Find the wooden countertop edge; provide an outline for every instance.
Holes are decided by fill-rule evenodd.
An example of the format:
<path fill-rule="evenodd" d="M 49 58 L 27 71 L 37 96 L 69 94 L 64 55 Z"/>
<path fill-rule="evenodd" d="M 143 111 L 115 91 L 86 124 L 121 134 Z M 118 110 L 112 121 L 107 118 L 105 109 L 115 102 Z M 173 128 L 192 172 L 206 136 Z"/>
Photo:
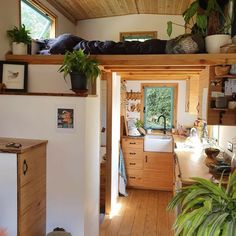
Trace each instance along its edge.
<path fill-rule="evenodd" d="M 2 145 L 4 145 L 4 148 L 3 147 L 2 149 L 0 144 L 0 153 L 12 153 L 21 154 L 27 152 L 27 151 L 35 148 L 48 143 L 48 140 L 41 140 L 31 139 L 13 138 L 0 138 L 0 142 L 2 142 L 4 139 L 5 141 Z M 21 148 L 16 148 L 12 147 L 9 148 L 5 147 L 5 144 L 12 142 L 13 142 L 22 144 L 22 142 L 33 142 L 33 143 L 26 145 L 28 144 L 23 144 L 22 146 Z"/>

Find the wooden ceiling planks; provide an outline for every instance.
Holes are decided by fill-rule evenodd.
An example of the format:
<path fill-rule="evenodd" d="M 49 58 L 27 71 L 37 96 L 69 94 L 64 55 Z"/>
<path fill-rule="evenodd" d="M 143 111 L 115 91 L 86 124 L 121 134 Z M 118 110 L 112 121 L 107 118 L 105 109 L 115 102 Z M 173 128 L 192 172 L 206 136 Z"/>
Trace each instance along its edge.
<path fill-rule="evenodd" d="M 153 14 L 176 15 L 181 15 L 184 11 L 190 4 L 191 0 L 127 0 L 90 0 L 47 0 L 48 2 L 69 19 L 74 22 L 77 20 L 81 20 L 97 18 L 106 17 L 125 15 L 134 14 Z"/>

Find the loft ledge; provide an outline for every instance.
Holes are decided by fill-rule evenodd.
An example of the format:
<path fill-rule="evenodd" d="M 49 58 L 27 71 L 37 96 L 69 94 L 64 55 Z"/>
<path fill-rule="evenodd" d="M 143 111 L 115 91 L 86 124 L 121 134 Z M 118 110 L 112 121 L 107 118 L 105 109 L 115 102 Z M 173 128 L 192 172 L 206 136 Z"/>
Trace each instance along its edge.
<path fill-rule="evenodd" d="M 97 59 L 101 66 L 147 66 L 149 65 L 154 66 L 173 66 L 171 65 L 180 66 L 182 65 L 189 66 L 195 65 L 200 66 L 217 65 L 236 64 L 236 53 L 220 53 L 218 54 L 159 54 L 125 55 L 92 55 L 92 57 Z M 6 60 L 11 61 L 26 62 L 30 64 L 60 65 L 61 65 L 64 59 L 64 55 L 18 55 L 6 54 Z"/>

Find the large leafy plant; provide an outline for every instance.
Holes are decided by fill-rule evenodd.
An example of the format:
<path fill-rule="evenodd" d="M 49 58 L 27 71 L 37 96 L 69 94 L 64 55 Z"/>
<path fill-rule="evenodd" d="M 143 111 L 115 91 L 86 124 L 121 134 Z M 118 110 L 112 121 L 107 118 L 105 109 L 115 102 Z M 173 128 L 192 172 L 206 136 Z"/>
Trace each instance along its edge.
<path fill-rule="evenodd" d="M 200 4 L 200 0 L 196 0 L 192 2 L 192 3 L 189 7 L 183 14 L 184 19 L 185 23 L 184 27 L 186 28 L 190 28 L 192 32 L 192 33 L 196 33 L 201 34 L 204 36 L 211 34 L 228 33 L 230 28 L 231 28 L 233 20 L 233 14 L 231 17 L 228 13 L 228 11 L 224 11 L 220 5 L 218 4 L 217 0 L 208 0 L 204 9 Z M 170 37 L 172 30 L 173 24 L 178 25 L 180 25 L 168 20 L 167 25 L 167 33 Z M 226 2 L 230 3 L 231 2 L 235 4 L 235 0 L 229 0 Z"/>
<path fill-rule="evenodd" d="M 168 209 L 172 209 L 179 206 L 181 207 L 181 212 L 178 216 L 173 226 L 175 231 L 175 235 L 188 236 L 236 236 L 236 171 L 231 175 L 229 177 L 227 187 L 222 187 L 221 180 L 218 185 L 206 179 L 196 177 L 191 179 L 196 180 L 196 184 L 184 188 L 179 192 L 175 196 L 168 205 Z"/>
<path fill-rule="evenodd" d="M 89 54 L 85 54 L 83 50 L 81 48 L 80 50 L 76 50 L 72 52 L 66 52 L 62 66 L 59 68 L 59 72 L 63 72 L 64 74 L 64 78 L 69 74 L 72 72 L 77 72 L 83 75 L 88 79 L 91 79 L 92 81 L 96 80 L 96 79 L 101 72 L 97 60 L 91 58 Z"/>
<path fill-rule="evenodd" d="M 10 30 L 7 31 L 7 35 L 9 39 L 13 42 L 29 44 L 31 43 L 31 40 L 30 31 L 26 29 L 24 23 L 23 25 L 18 28 L 19 27 L 14 26 L 14 28 Z"/>

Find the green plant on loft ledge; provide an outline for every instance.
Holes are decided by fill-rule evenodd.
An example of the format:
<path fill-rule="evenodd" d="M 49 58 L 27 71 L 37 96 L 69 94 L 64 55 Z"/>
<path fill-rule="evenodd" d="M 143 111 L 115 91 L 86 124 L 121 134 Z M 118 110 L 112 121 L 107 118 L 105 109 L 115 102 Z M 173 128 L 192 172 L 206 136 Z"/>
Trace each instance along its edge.
<path fill-rule="evenodd" d="M 181 207 L 181 212 L 176 219 L 173 227 L 176 236 L 236 236 L 236 171 L 229 176 L 227 187 L 222 186 L 222 176 L 219 184 L 212 183 L 211 181 L 203 178 L 198 178 L 196 177 L 192 178 L 196 183 L 192 185 L 182 188 L 175 196 L 168 205 L 168 209 L 173 209 L 177 207 Z"/>
<path fill-rule="evenodd" d="M 200 34 L 204 36 L 215 34 L 225 34 L 229 33 L 230 28 L 231 28 L 234 16 L 234 12 L 233 11 L 231 17 L 227 10 L 223 9 L 218 3 L 217 0 L 208 0 L 205 7 L 203 8 L 200 0 L 195 0 L 183 14 L 183 17 L 186 24 L 182 25 L 169 21 L 167 23 L 167 33 L 170 37 L 172 33 L 173 25 L 184 27 L 186 29 L 190 29 L 192 34 Z M 226 4 L 235 4 L 235 0 L 228 0 Z"/>

